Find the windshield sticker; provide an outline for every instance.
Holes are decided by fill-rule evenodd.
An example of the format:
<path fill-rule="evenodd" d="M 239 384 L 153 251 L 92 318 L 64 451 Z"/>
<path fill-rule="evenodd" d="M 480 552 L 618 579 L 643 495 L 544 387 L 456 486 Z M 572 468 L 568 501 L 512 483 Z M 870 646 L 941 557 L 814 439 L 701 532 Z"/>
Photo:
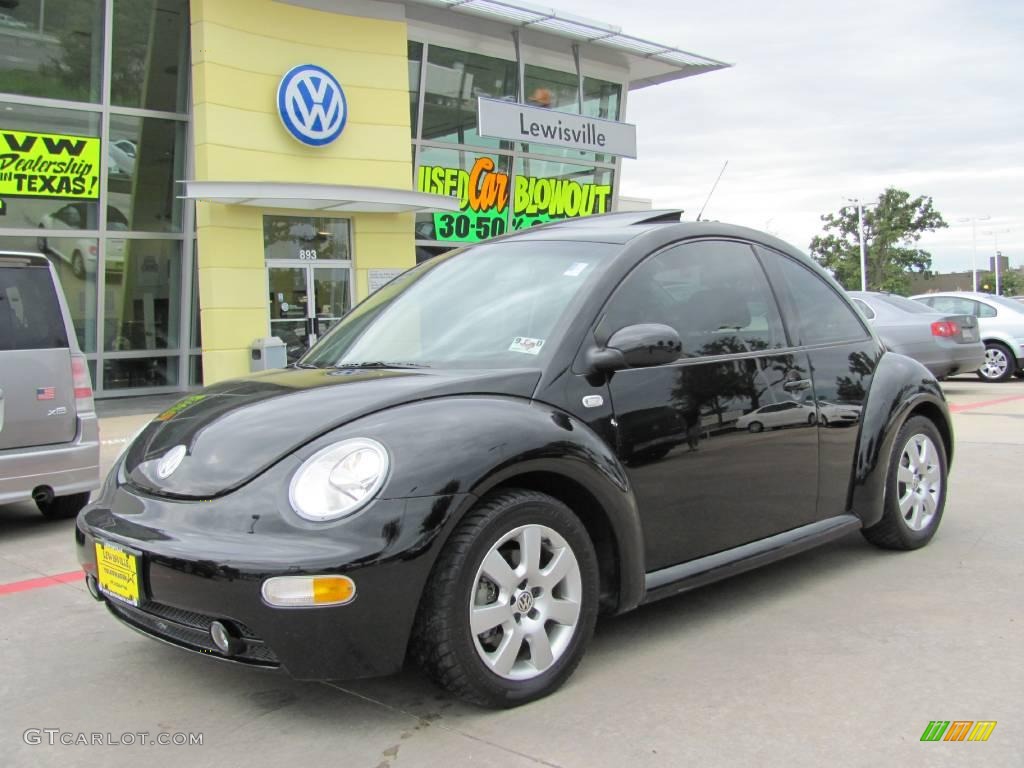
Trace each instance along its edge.
<path fill-rule="evenodd" d="M 516 337 L 510 346 L 508 351 L 517 352 L 532 355 L 539 355 L 540 352 L 546 340 L 526 337 Z"/>
<path fill-rule="evenodd" d="M 588 263 L 575 262 L 562 274 L 565 276 L 576 277 L 583 273 L 589 265 Z"/>

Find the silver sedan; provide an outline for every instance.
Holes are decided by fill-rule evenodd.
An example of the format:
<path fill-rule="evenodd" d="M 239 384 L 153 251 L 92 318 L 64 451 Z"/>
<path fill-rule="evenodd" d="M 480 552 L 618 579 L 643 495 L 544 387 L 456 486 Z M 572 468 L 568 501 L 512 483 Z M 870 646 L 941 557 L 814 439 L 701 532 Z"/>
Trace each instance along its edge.
<path fill-rule="evenodd" d="M 938 312 L 922 304 L 900 296 L 886 293 L 853 291 L 849 293 L 855 304 L 868 320 L 881 340 L 890 350 L 917 360 L 927 367 L 938 379 L 958 373 L 977 371 L 985 362 L 985 348 L 980 338 L 977 318 L 969 314 L 953 314 Z"/>
<path fill-rule="evenodd" d="M 1008 381 L 1014 375 L 1024 378 L 1024 305 L 1010 298 L 983 293 L 959 292 L 941 292 L 919 295 L 912 298 L 938 312 L 970 314 L 977 318 L 982 340 L 985 345 L 985 362 L 978 370 L 978 377 L 985 381 L 996 382 Z"/>

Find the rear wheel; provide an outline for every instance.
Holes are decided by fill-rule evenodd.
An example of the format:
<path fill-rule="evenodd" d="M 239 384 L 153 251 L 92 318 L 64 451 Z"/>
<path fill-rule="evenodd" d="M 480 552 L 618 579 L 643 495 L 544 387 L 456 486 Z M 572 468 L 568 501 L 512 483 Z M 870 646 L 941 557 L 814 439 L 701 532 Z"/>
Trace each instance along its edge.
<path fill-rule="evenodd" d="M 943 441 L 933 422 L 922 416 L 914 416 L 904 424 L 897 436 L 887 475 L 882 520 L 861 532 L 872 543 L 883 548 L 908 550 L 922 547 L 930 541 L 939 526 L 945 506 L 947 479 L 947 460 Z"/>
<path fill-rule="evenodd" d="M 748 426 L 748 430 L 752 433 L 758 433 L 762 431 L 763 427 L 762 423 L 757 421 L 752 421 Z"/>
<path fill-rule="evenodd" d="M 84 258 L 80 251 L 75 250 L 72 255 L 71 265 L 74 276 L 80 278 L 84 278 L 86 273 Z"/>
<path fill-rule="evenodd" d="M 54 520 L 73 518 L 88 502 L 90 493 L 86 492 L 66 496 L 54 497 L 47 502 L 37 500 L 37 508 L 46 518 Z"/>
<path fill-rule="evenodd" d="M 1005 382 L 1013 376 L 1017 368 L 1015 358 L 1007 346 L 999 342 L 991 341 L 985 343 L 985 362 L 977 372 L 978 377 L 984 381 L 993 382 Z"/>
<path fill-rule="evenodd" d="M 597 620 L 598 580 L 596 557 L 585 527 L 567 506 L 546 494 L 514 488 L 487 498 L 463 520 L 441 553 L 424 593 L 414 629 L 412 655 L 429 676 L 460 698 L 487 707 L 512 707 L 552 693 L 570 676 L 581 659 Z"/>

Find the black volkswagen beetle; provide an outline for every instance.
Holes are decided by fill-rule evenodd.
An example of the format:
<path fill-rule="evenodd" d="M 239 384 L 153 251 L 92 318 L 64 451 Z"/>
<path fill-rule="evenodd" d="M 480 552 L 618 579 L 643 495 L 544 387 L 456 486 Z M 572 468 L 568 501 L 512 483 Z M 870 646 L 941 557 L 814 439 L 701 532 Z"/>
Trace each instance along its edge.
<path fill-rule="evenodd" d="M 150 422 L 116 463 L 100 495 L 77 519 L 77 545 L 90 590 L 122 623 L 175 646 L 255 666 L 282 667 L 299 679 L 353 678 L 393 673 L 411 656 L 439 683 L 465 699 L 487 706 L 513 706 L 550 693 L 566 680 L 580 661 L 600 613 L 619 613 L 804 550 L 857 530 L 882 548 L 915 549 L 932 539 L 943 513 L 953 431 L 937 380 L 917 362 L 886 351 L 833 280 L 792 247 L 757 231 L 715 223 L 679 223 L 679 212 L 647 211 L 551 224 L 439 256 L 408 271 L 363 301 L 293 367 L 217 384 L 186 398 Z M 845 408 L 847 419 L 821 419 L 821 403 Z"/>

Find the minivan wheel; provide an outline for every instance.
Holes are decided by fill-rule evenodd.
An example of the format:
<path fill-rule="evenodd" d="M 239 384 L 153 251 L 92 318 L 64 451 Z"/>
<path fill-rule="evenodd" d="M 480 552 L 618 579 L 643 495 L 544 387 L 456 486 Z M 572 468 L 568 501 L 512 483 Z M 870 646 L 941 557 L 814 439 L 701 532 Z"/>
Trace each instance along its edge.
<path fill-rule="evenodd" d="M 90 494 L 88 492 L 58 497 L 53 497 L 48 501 L 37 500 L 37 509 L 48 519 L 55 520 L 75 517 L 78 513 L 88 502 Z"/>
<path fill-rule="evenodd" d="M 914 416 L 905 423 L 897 435 L 887 475 L 882 520 L 861 532 L 872 543 L 883 548 L 908 550 L 922 547 L 930 541 L 940 524 L 946 499 L 947 475 L 947 459 L 943 441 L 933 422 L 924 416 Z"/>
<path fill-rule="evenodd" d="M 564 683 L 579 663 L 595 627 L 599 598 L 598 570 L 593 545 L 581 521 L 566 505 L 551 496 L 530 490 L 508 489 L 486 498 L 464 518 L 447 543 L 435 565 L 421 601 L 412 638 L 411 654 L 433 680 L 460 698 L 482 706 L 498 708 L 516 706 L 547 695 Z"/>
<path fill-rule="evenodd" d="M 990 341 L 985 343 L 985 363 L 978 369 L 977 374 L 981 380 L 991 382 L 1004 382 L 1008 380 L 1014 375 L 1016 368 L 1015 359 L 1010 349 L 1000 342 Z"/>

